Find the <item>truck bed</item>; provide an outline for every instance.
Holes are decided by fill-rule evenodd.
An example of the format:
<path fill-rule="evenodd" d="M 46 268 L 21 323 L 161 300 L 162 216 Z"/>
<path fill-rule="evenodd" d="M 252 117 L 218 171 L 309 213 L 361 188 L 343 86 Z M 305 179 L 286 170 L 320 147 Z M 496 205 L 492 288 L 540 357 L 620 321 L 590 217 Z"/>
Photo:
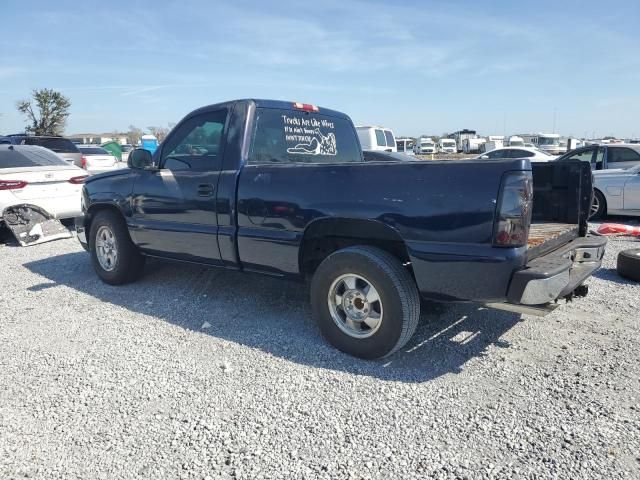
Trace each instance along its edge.
<path fill-rule="evenodd" d="M 561 223 L 551 223 L 537 222 L 531 224 L 527 246 L 528 246 L 528 253 L 530 258 L 543 254 L 567 243 L 579 236 L 579 227 L 577 224 Z"/>

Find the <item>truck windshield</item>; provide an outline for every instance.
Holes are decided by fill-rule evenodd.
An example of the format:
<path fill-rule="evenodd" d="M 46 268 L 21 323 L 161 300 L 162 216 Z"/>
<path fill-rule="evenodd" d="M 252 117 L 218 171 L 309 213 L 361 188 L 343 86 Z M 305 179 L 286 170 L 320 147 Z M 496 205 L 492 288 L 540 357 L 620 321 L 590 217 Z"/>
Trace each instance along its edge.
<path fill-rule="evenodd" d="M 294 110 L 258 108 L 253 142 L 250 155 L 249 163 L 254 164 L 277 163 L 335 163 L 362 162 L 363 158 L 354 127 L 349 120 L 315 113 L 299 112 Z"/>
<path fill-rule="evenodd" d="M 545 137 L 539 137 L 538 140 L 538 145 L 559 145 L 559 138 Z"/>

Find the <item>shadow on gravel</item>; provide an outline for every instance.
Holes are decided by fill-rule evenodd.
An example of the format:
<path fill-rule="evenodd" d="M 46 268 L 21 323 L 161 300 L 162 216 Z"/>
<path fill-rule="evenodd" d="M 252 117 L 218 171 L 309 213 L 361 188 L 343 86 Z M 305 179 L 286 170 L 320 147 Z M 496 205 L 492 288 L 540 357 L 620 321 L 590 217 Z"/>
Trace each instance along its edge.
<path fill-rule="evenodd" d="M 604 268 L 602 267 L 592 275 L 597 278 L 624 285 L 634 285 L 638 283 L 624 278 L 620 276 L 615 268 Z"/>
<path fill-rule="evenodd" d="M 92 270 L 88 254 L 76 252 L 27 263 L 25 267 L 49 281 L 28 288 L 33 291 L 45 290 L 55 285 L 64 285 L 100 300 L 192 330 L 251 347 L 297 363 L 389 380 L 408 382 L 425 382 L 448 373 L 456 373 L 472 358 L 484 355 L 488 346 L 509 347 L 500 337 L 521 320 L 519 315 L 481 308 L 476 305 L 424 303 L 420 325 L 412 340 L 399 352 L 387 359 L 376 361 L 363 361 L 341 353 L 325 343 L 312 320 L 308 302 L 309 290 L 304 284 L 256 275 L 183 264 L 150 260 L 145 268 L 145 275 L 136 283 L 116 287 L 103 284 Z M 211 328 L 201 329 L 205 321 L 210 324 Z"/>

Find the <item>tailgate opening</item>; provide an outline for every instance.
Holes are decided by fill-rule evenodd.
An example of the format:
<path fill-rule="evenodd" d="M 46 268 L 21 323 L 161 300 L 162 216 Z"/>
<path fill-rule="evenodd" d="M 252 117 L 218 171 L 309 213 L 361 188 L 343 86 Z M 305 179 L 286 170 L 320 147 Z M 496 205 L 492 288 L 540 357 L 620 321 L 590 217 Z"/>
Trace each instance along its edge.
<path fill-rule="evenodd" d="M 532 163 L 533 187 L 533 201 L 532 222 L 527 243 L 529 260 L 554 250 L 581 236 L 585 236 L 588 228 L 588 217 L 590 209 L 592 193 L 592 176 L 590 163 L 575 160 L 558 162 Z"/>

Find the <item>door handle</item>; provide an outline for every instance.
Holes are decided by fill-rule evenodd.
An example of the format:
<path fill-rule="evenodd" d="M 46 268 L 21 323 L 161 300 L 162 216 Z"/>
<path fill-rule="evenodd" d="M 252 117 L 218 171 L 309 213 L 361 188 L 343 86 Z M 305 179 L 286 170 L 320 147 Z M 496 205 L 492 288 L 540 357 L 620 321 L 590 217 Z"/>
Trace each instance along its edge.
<path fill-rule="evenodd" d="M 209 197 L 213 196 L 214 189 L 212 184 L 202 184 L 198 185 L 198 196 L 205 197 Z"/>

